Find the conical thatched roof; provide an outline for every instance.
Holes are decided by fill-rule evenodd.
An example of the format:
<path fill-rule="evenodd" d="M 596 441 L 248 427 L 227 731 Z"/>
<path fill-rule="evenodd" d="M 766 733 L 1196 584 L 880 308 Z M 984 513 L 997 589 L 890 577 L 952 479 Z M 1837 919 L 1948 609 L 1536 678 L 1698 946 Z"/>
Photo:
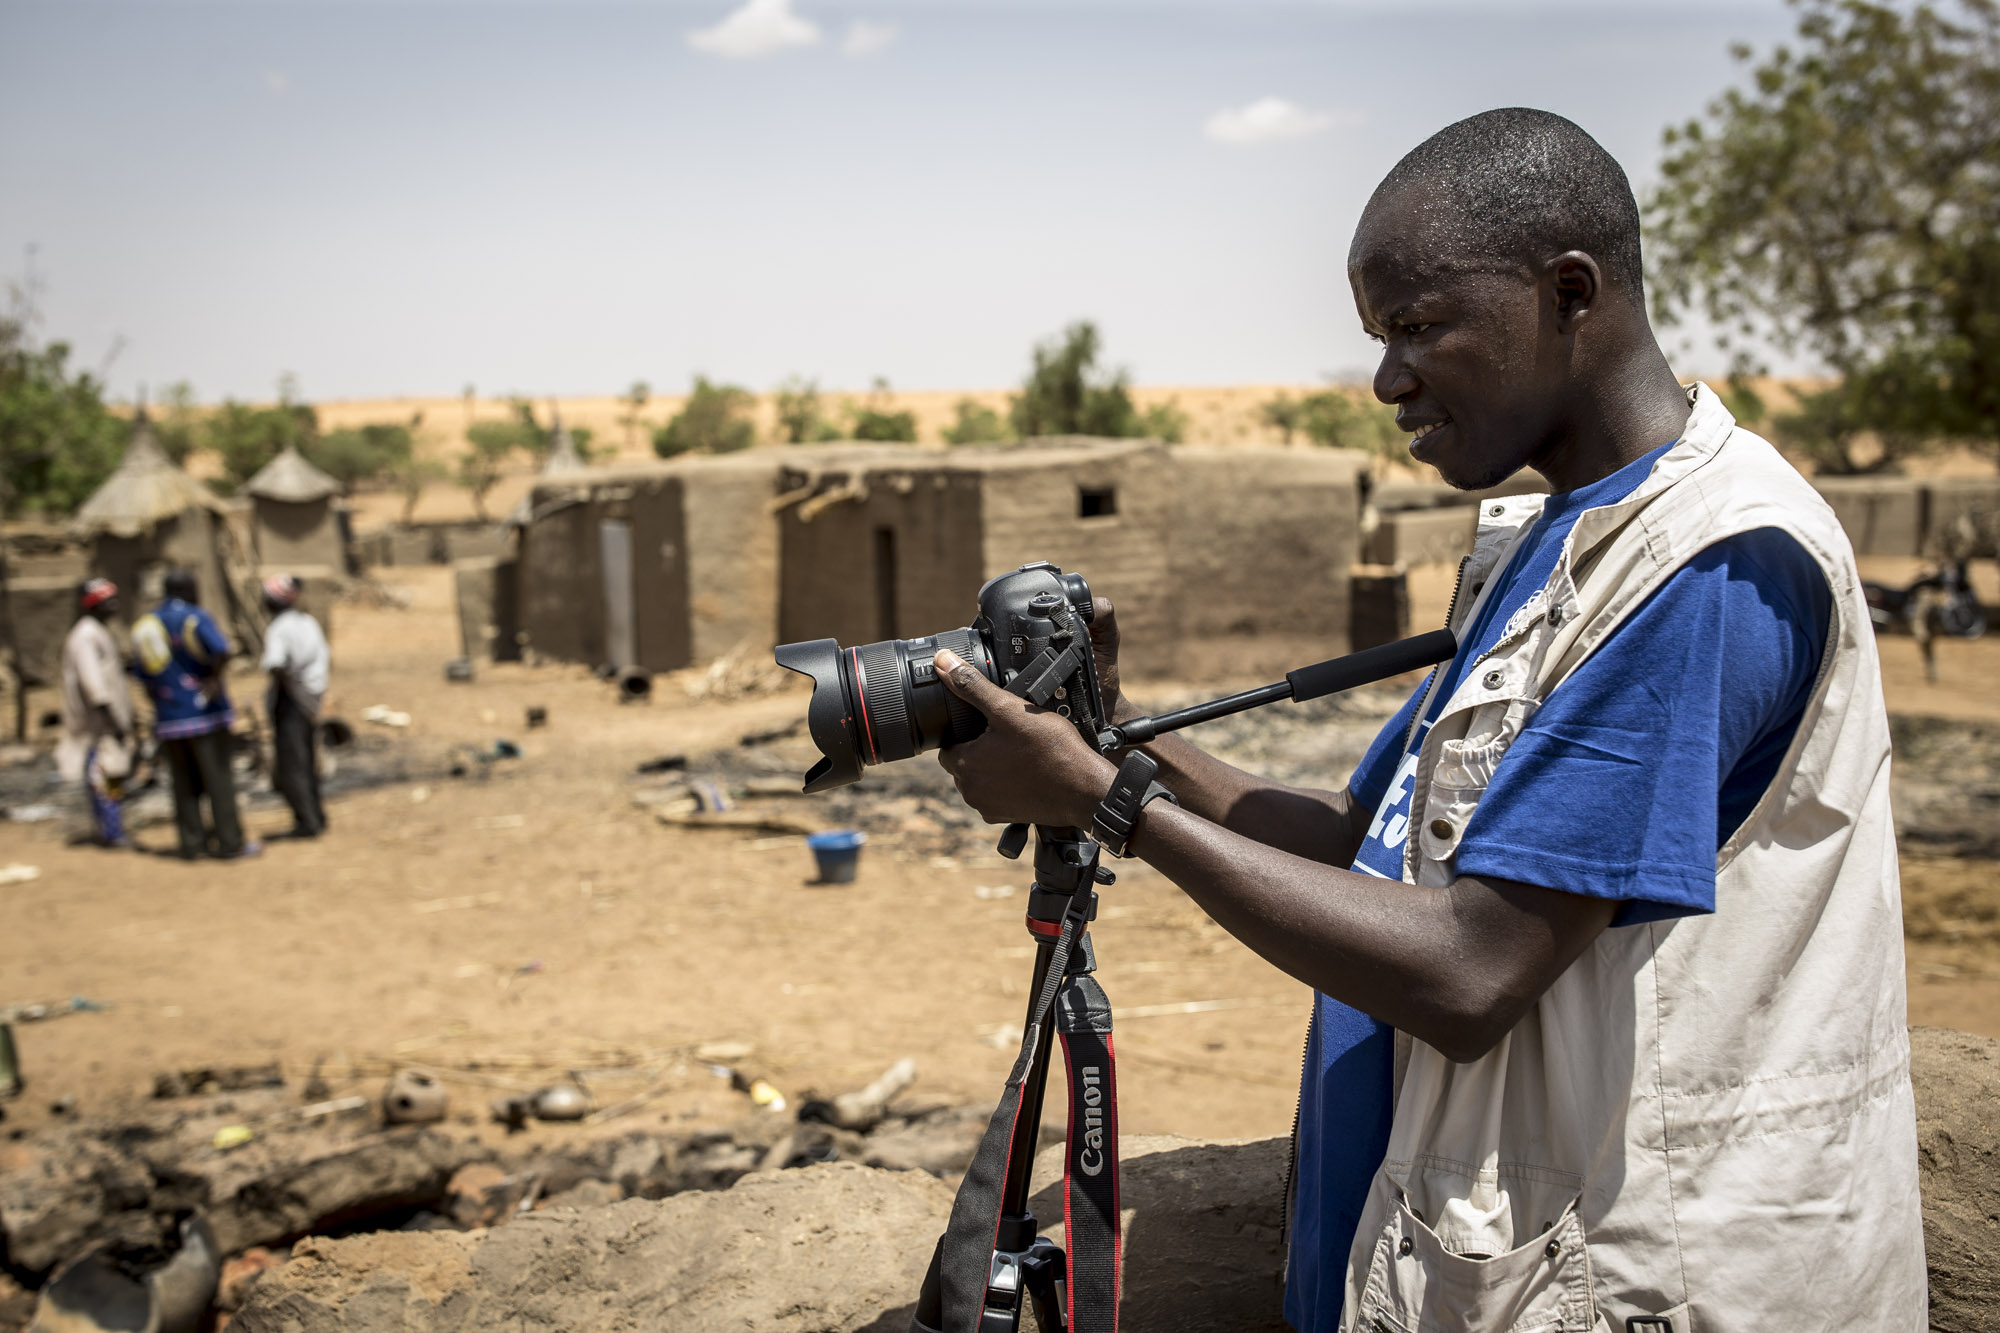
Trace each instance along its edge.
<path fill-rule="evenodd" d="M 553 416 L 549 450 L 537 474 L 537 481 L 591 471 L 590 466 L 582 457 L 571 435 L 563 425 L 558 410 Z M 518 503 L 503 522 L 503 527 L 516 528 L 525 527 L 533 517 L 533 487 Z"/>
<path fill-rule="evenodd" d="M 540 477 L 549 477 L 586 470 L 587 465 L 582 458 L 571 435 L 563 425 L 558 411 L 553 418 L 549 452 L 539 472 Z"/>
<path fill-rule="evenodd" d="M 164 452 L 143 409 L 136 416 L 133 436 L 118 467 L 78 510 L 71 526 L 80 537 L 107 534 L 128 538 L 143 535 L 162 522 L 196 507 L 221 512 L 225 504 L 204 486 L 174 464 Z"/>
<path fill-rule="evenodd" d="M 292 444 L 287 447 L 255 474 L 243 488 L 247 493 L 260 498 L 297 503 L 316 501 L 341 492 L 340 484 L 304 458 Z"/>

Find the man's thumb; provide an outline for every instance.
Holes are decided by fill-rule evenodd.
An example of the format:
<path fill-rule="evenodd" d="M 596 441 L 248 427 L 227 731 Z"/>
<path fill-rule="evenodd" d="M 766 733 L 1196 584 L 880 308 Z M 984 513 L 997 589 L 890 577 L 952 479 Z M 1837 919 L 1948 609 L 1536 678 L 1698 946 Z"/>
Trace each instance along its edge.
<path fill-rule="evenodd" d="M 991 714 L 993 705 L 1005 697 L 1003 692 L 974 667 L 949 650 L 940 648 L 934 655 L 933 663 L 939 677 L 954 694 L 980 709 L 982 713 Z"/>

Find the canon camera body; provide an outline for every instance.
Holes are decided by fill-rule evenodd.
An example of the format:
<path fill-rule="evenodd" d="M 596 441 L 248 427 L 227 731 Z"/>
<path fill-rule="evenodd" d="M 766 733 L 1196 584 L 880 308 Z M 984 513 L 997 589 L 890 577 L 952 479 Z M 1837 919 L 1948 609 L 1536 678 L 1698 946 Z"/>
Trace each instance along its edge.
<path fill-rule="evenodd" d="M 951 692 L 937 676 L 932 657 L 947 648 L 1001 687 L 1068 717 L 1094 746 L 1105 720 L 1088 633 L 1093 598 L 1083 577 L 1037 561 L 986 582 L 978 594 L 978 616 L 970 626 L 928 636 L 843 648 L 831 638 L 780 645 L 774 653 L 778 664 L 812 678 L 814 687 L 807 713 L 808 731 L 823 756 L 805 777 L 804 792 L 814 793 L 858 781 L 865 768 L 968 740 L 985 730 L 985 716 Z"/>

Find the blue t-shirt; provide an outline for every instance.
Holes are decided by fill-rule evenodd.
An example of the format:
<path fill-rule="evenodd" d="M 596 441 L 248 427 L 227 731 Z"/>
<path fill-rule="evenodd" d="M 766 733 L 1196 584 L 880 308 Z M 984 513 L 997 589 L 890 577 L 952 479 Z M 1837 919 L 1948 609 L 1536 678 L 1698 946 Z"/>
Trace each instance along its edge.
<path fill-rule="evenodd" d="M 221 675 L 231 647 L 212 617 L 199 606 L 171 597 L 134 623 L 131 637 L 140 679 L 156 710 L 155 735 L 162 740 L 187 738 L 229 728 L 235 718 Z"/>
<path fill-rule="evenodd" d="M 1831 594 L 1819 565 L 1791 536 L 1775 529 L 1761 529 L 1715 543 L 1676 572 L 1545 701 L 1507 752 L 1459 841 L 1456 872 L 1619 901 L 1613 928 L 1714 910 L 1714 854 L 1754 808 L 1784 760 L 1816 681 L 1831 616 Z M 1338 1326 L 1346 1265 L 1362 1209 L 1385 1150 L 1391 1115 L 1393 1029 L 1345 1005 L 1318 994 L 1304 1060 L 1285 1318 L 1305 1333 Z M 1400 880 L 1414 771 L 1423 736 L 1477 658 L 1492 647 L 1507 622 L 1551 577 L 1568 533 L 1582 512 L 1626 498 L 1646 477 L 1667 445 L 1594 484 L 1551 497 L 1465 633 L 1414 739 L 1404 744 L 1425 691 L 1420 687 L 1378 736 L 1349 783 L 1354 802 L 1377 809 L 1353 870 Z"/>

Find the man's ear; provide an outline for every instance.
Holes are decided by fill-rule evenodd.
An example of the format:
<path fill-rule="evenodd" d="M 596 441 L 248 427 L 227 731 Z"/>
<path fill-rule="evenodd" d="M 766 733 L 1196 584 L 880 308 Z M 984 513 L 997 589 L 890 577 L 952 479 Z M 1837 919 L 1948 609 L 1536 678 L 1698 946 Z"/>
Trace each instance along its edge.
<path fill-rule="evenodd" d="M 1602 290 L 1602 273 L 1597 263 L 1588 253 L 1570 250 L 1550 261 L 1545 271 L 1554 296 L 1557 331 L 1564 334 L 1574 333 L 1596 306 Z"/>

